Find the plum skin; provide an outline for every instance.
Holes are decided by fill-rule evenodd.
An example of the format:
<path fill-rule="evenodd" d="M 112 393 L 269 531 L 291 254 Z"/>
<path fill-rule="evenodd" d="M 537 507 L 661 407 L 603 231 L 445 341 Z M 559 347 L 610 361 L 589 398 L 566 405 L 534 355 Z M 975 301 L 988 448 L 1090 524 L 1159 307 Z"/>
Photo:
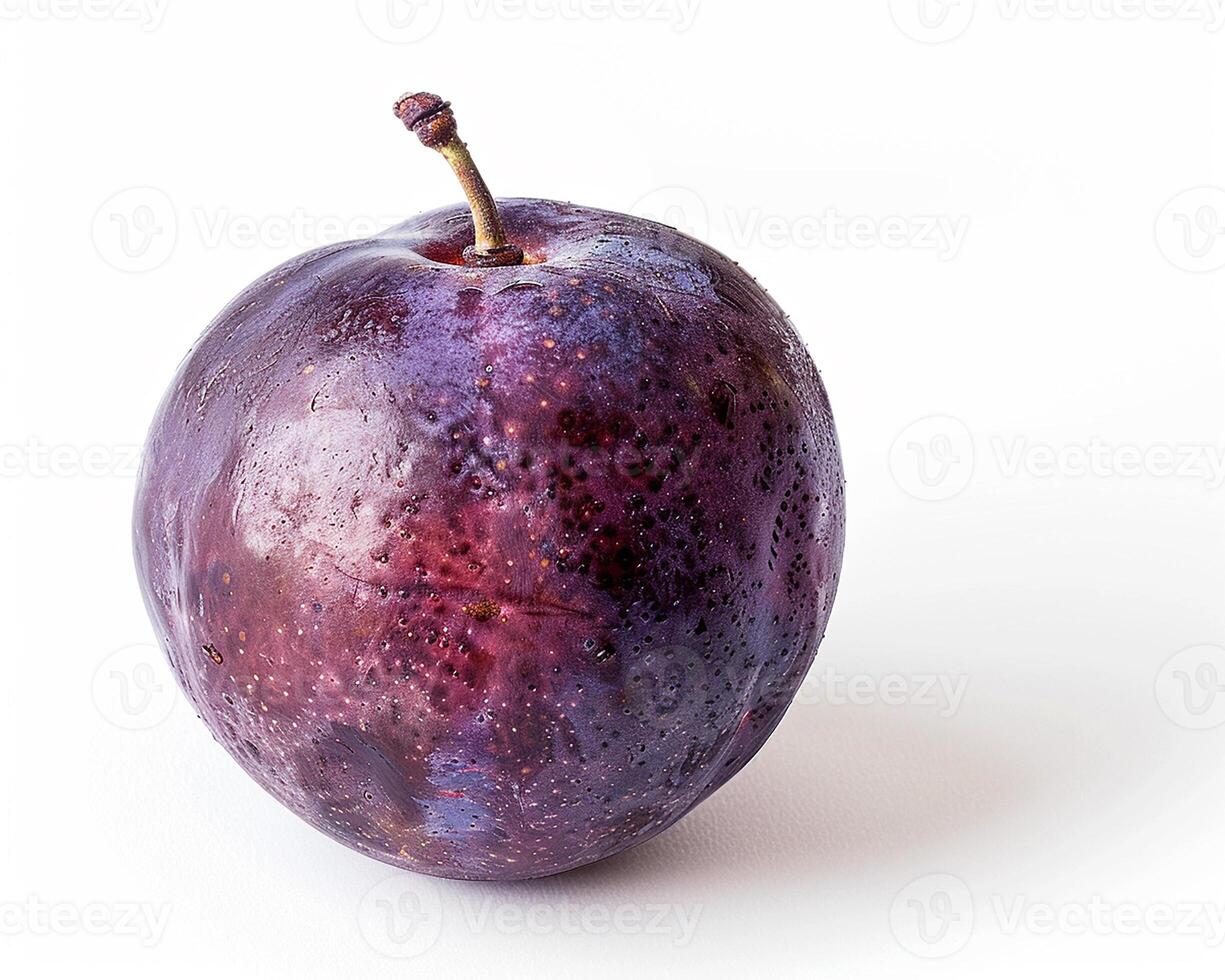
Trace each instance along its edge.
<path fill-rule="evenodd" d="M 252 284 L 208 327 L 182 364 L 153 421 L 137 487 L 134 550 L 145 603 L 179 682 L 215 737 L 262 787 L 318 829 L 365 854 L 406 869 L 453 878 L 514 880 L 554 874 L 605 858 L 663 831 L 735 774 L 765 742 L 794 696 L 823 637 L 839 577 L 844 538 L 843 471 L 831 412 L 819 374 L 783 312 L 739 266 L 701 243 L 654 222 L 556 202 L 515 199 L 498 202 L 509 235 L 529 256 L 524 265 L 476 270 L 460 263 L 473 229 L 466 207 L 425 213 L 370 239 L 325 247 L 292 260 Z"/>

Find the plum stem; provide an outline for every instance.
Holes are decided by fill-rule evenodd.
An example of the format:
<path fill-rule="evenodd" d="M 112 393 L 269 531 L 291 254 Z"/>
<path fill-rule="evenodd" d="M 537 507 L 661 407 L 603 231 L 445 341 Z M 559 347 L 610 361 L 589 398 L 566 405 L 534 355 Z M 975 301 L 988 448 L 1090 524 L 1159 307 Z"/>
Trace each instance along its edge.
<path fill-rule="evenodd" d="M 433 93 L 407 94 L 395 103 L 394 111 L 408 129 L 416 135 L 424 145 L 438 151 L 453 169 L 471 208 L 475 237 L 474 244 L 464 249 L 463 257 L 466 264 L 484 267 L 522 264 L 524 257 L 522 249 L 508 242 L 494 198 L 476 166 L 466 145 L 458 136 L 456 121 L 448 103 Z"/>

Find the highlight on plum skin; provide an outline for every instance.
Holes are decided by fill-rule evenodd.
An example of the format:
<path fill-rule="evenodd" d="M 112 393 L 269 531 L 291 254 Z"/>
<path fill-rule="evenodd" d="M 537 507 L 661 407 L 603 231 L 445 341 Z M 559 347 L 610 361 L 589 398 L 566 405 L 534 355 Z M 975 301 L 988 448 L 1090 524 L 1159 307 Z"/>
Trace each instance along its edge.
<path fill-rule="evenodd" d="M 215 738 L 262 787 L 319 830 L 370 856 L 410 870 L 463 879 L 523 879 L 563 872 L 613 855 L 667 828 L 736 773 L 764 743 L 796 693 L 823 636 L 838 581 L 844 537 L 843 475 L 830 407 L 817 371 L 782 310 L 732 261 L 676 231 L 642 219 L 550 201 L 487 199 L 499 219 L 486 256 L 473 256 L 473 215 L 457 206 L 417 217 L 370 239 L 322 248 L 283 265 L 249 287 L 210 325 L 182 365 L 154 418 L 136 496 L 135 553 L 146 604 L 179 681 Z"/>

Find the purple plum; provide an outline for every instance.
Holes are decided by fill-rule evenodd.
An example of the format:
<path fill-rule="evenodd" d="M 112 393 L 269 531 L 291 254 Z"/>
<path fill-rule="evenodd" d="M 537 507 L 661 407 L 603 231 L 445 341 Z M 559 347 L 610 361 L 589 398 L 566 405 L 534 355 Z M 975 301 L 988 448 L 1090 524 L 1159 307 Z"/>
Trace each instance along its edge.
<path fill-rule="evenodd" d="M 470 202 L 420 215 L 369 239 L 323 247 L 286 263 L 248 287 L 207 328 L 179 369 L 152 422 L 135 502 L 135 555 L 145 603 L 179 682 L 215 738 L 262 787 L 313 826 L 352 848 L 401 868 L 458 879 L 526 879 L 562 872 L 608 857 L 665 830 L 744 767 L 778 724 L 814 658 L 835 597 L 844 541 L 844 480 L 831 410 L 820 376 L 782 309 L 733 261 L 671 228 L 635 217 L 548 200 L 492 199 L 470 160 L 446 102 L 422 93 L 396 103 L 399 118 L 453 166 Z"/>

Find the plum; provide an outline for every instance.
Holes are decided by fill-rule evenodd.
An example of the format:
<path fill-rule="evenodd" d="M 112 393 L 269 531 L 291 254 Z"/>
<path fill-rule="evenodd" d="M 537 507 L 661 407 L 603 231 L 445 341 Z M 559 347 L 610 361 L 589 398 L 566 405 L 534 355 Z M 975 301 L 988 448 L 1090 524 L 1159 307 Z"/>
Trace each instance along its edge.
<path fill-rule="evenodd" d="M 551 200 L 493 199 L 472 164 L 447 103 L 422 93 L 396 103 L 404 124 L 451 162 L 470 202 L 415 217 L 372 238 L 323 247 L 285 263 L 247 288 L 208 326 L 181 366 L 153 420 L 135 498 L 134 549 L 144 600 L 178 681 L 214 736 L 262 787 L 312 825 L 352 848 L 401 868 L 453 878 L 524 880 L 598 861 L 663 831 L 734 775 L 762 746 L 796 693 L 823 637 L 839 577 L 844 538 L 844 482 L 832 415 L 821 378 L 783 311 L 738 265 L 694 239 L 652 221 Z"/>

